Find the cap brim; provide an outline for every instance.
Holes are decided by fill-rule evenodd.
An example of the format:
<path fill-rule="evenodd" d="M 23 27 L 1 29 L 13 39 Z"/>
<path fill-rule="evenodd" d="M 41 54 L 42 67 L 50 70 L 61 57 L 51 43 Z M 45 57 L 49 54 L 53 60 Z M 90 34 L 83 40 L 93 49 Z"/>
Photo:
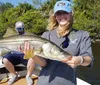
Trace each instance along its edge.
<path fill-rule="evenodd" d="M 64 11 L 70 13 L 72 11 L 64 8 L 60 8 L 56 10 L 55 10 L 54 14 L 58 11 Z"/>

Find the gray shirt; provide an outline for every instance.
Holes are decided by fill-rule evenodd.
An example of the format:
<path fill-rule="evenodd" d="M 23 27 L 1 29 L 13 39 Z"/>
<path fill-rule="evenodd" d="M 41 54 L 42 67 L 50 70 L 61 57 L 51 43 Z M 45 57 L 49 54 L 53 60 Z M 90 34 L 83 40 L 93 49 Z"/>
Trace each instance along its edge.
<path fill-rule="evenodd" d="M 57 34 L 56 30 L 48 31 L 43 33 L 42 37 L 47 39 L 53 42 L 54 43 L 62 49 L 67 52 L 74 56 L 89 56 L 93 59 L 91 48 L 91 43 L 90 38 L 88 32 L 80 30 L 77 30 L 73 29 L 69 34 L 63 37 L 58 37 Z M 41 70 L 37 85 L 76 85 L 76 79 L 75 70 L 71 68 L 71 67 L 64 63 L 57 61 L 47 60 L 48 65 Z M 92 66 L 93 62 L 90 62 L 92 63 L 88 66 Z"/>

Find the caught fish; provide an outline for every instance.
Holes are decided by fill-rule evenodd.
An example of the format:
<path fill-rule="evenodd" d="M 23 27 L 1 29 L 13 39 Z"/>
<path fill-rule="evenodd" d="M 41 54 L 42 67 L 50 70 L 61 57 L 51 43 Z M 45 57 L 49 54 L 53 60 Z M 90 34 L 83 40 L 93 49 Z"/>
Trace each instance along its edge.
<path fill-rule="evenodd" d="M 69 56 L 70 56 L 70 54 L 66 52 L 57 46 L 57 45 L 50 41 L 35 35 L 18 35 L 14 36 L 11 36 L 0 40 L 0 55 L 3 56 L 8 53 L 12 51 L 19 51 L 18 48 L 19 44 L 22 48 L 23 50 L 24 48 L 24 44 L 27 40 L 28 41 L 30 45 L 33 49 L 33 56 L 32 56 L 33 58 L 35 54 L 36 55 L 47 59 L 55 60 L 59 61 Z"/>

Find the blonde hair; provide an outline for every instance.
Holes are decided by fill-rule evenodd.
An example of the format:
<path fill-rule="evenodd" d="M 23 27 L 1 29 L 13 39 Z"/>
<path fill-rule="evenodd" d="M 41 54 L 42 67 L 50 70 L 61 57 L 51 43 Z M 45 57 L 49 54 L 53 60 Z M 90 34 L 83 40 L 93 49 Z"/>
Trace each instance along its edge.
<path fill-rule="evenodd" d="M 59 27 L 59 25 L 53 13 L 52 13 L 49 18 L 48 25 L 47 29 L 49 30 L 53 30 Z M 58 34 L 62 36 L 63 36 L 63 35 L 67 30 L 69 32 L 71 30 L 73 22 L 73 15 L 72 15 L 70 20 L 68 24 L 65 26 L 64 26 L 62 31 L 60 32 L 59 30 Z"/>
<path fill-rule="evenodd" d="M 58 25 L 58 23 L 54 15 L 55 14 L 51 14 L 48 21 L 48 25 L 47 29 L 50 30 L 54 30 Z"/>

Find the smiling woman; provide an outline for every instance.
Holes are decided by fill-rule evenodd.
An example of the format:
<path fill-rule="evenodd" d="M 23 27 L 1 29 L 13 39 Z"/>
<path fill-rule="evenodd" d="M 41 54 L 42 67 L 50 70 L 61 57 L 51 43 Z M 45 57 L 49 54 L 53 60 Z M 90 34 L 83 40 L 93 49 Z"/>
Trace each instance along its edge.
<path fill-rule="evenodd" d="M 59 11 L 55 13 L 55 17 L 57 21 L 59 24 L 59 26 L 57 30 L 58 30 L 58 34 L 62 36 L 66 35 L 67 33 L 68 35 L 69 30 L 69 26 L 72 24 L 69 22 L 73 22 L 71 21 L 72 19 L 72 13 L 70 13 L 63 11 Z M 62 26 L 63 26 L 63 27 L 62 28 Z M 67 30 L 67 31 L 66 32 L 66 30 Z"/>

